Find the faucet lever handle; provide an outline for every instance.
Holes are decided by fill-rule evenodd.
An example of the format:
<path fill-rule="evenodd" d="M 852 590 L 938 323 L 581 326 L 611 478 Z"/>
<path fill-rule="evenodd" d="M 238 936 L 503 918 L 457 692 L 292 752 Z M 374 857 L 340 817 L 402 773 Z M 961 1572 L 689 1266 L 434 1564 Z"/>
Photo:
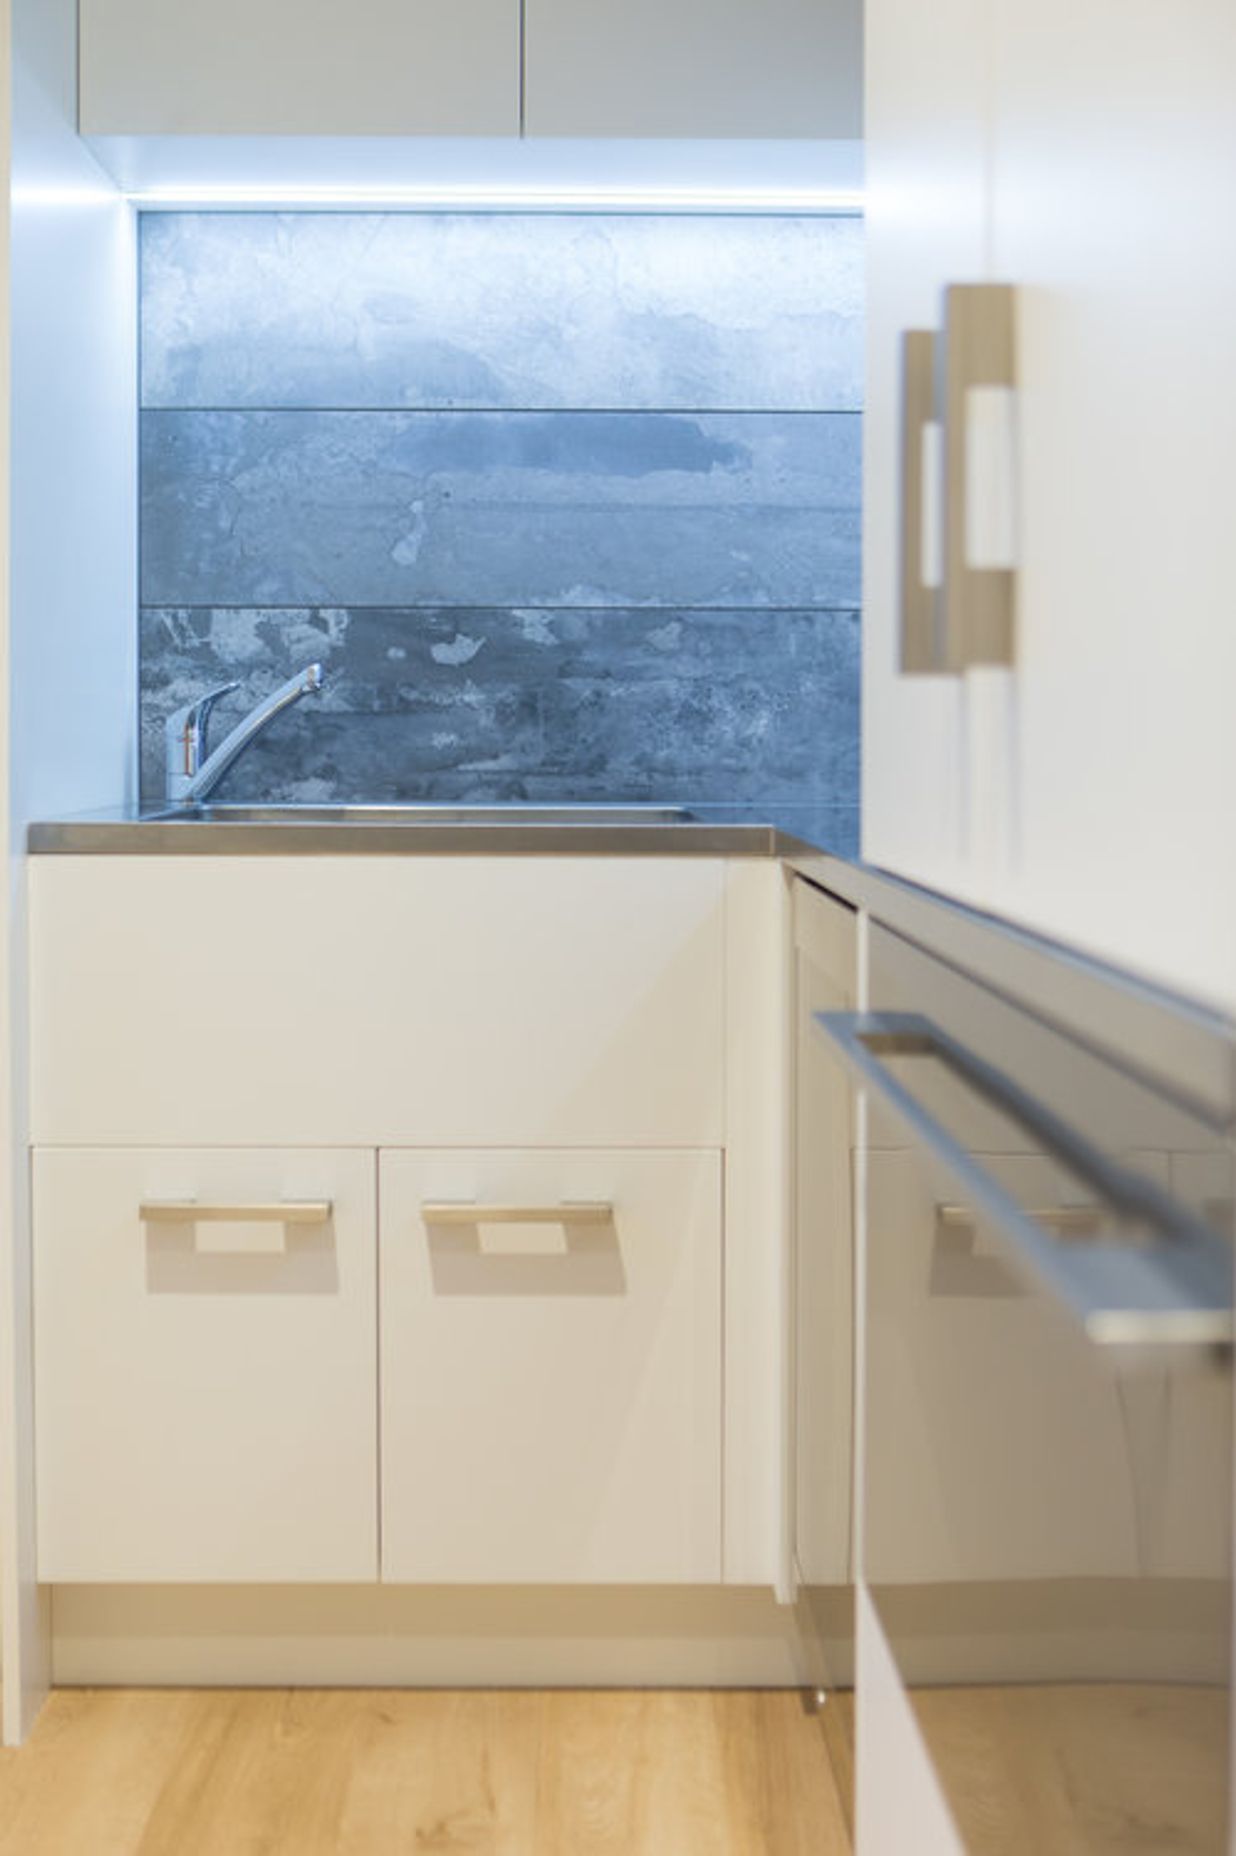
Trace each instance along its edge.
<path fill-rule="evenodd" d="M 234 683 L 223 685 L 170 715 L 166 724 L 166 798 L 183 803 L 198 803 L 211 793 L 228 769 L 278 714 L 303 696 L 320 690 L 325 680 L 322 664 L 315 662 L 303 667 L 253 708 L 208 756 L 205 750 L 206 725 L 211 706 L 221 695 L 240 686 Z"/>
<path fill-rule="evenodd" d="M 189 778 L 193 775 L 207 755 L 207 740 L 210 715 L 216 701 L 240 687 L 238 680 L 223 683 L 170 713 L 165 724 L 165 736 L 168 752 L 168 765 Z"/>

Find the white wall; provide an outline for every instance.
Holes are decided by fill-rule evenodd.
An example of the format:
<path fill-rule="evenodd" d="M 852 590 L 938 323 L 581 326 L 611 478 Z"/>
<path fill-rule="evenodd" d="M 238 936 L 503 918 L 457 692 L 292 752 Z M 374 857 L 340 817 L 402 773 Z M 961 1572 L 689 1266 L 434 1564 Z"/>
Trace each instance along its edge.
<path fill-rule="evenodd" d="M 7 570 L 10 532 L 10 466 L 9 417 L 11 380 L 9 295 L 7 286 L 10 215 L 11 110 L 0 110 L 0 738 L 8 738 L 9 587 Z M 4 1645 L 18 1638 L 9 1614 L 16 1600 L 16 1587 L 7 1574 L 13 1563 L 14 1455 L 13 1375 L 0 1370 L 0 1675 L 4 1672 Z M 9 97 L 11 88 L 11 29 L 9 0 L 0 0 L 0 97 Z M 0 1362 L 12 1357 L 13 1300 L 6 1292 L 8 1269 L 0 1268 Z M 8 973 L 9 937 L 8 910 L 0 910 L 0 975 Z M 0 984 L 0 1042 L 7 1048 L 10 1020 L 8 989 Z M 0 1131 L 7 1128 L 10 1109 L 7 1071 L 0 1067 Z M 0 859 L 6 869 L 9 863 L 9 832 L 6 806 L 0 805 Z M 0 1221 L 0 1246 L 5 1245 L 8 1220 Z M 8 1690 L 16 1686 L 10 1670 Z"/>
<path fill-rule="evenodd" d="M 13 1743 L 26 1731 L 47 1682 L 46 1608 L 34 1580 L 32 1425 L 29 1346 L 29 1232 L 26 1148 L 24 825 L 34 817 L 120 804 L 134 794 L 136 685 L 136 269 L 131 211 L 76 138 L 76 8 L 73 0 L 5 0 L 0 20 L 6 94 L 11 94 L 11 203 L 0 269 L 0 330 L 11 373 L 8 395 L 0 385 L 0 431 L 7 437 L 11 479 L 3 502 L 10 526 L 0 583 L 0 679 L 9 752 L 0 762 L 0 828 L 9 880 L 0 954 L 0 1017 L 11 1059 L 0 1085 L 0 1192 L 8 1209 L 0 1246 L 0 1596 L 5 1656 L 4 1739 Z"/>

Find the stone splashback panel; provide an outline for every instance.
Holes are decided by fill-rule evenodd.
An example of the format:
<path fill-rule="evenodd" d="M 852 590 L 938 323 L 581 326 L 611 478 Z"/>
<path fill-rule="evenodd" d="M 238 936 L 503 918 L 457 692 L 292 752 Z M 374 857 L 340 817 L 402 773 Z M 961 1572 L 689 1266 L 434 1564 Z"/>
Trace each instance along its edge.
<path fill-rule="evenodd" d="M 304 661 L 322 659 L 327 689 L 286 714 L 228 776 L 217 796 L 239 800 L 654 800 L 740 808 L 853 849 L 858 807 L 860 224 L 852 219 L 714 219 L 261 213 L 148 215 L 142 222 L 142 793 L 159 796 L 164 715 L 209 684 L 239 676 L 243 688 L 216 711 L 218 731 Z"/>

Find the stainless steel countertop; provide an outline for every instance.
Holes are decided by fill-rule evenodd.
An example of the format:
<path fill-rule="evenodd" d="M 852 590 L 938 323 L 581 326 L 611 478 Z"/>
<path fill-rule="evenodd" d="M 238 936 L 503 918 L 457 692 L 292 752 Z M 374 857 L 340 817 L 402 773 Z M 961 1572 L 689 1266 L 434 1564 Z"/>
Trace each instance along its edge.
<path fill-rule="evenodd" d="M 227 817 L 225 808 L 214 808 L 220 816 L 170 817 L 164 807 L 146 811 L 123 809 L 30 824 L 26 844 L 31 855 L 307 856 L 693 856 L 769 859 L 812 853 L 815 848 L 755 817 L 700 807 L 679 818 L 637 817 L 638 809 L 581 808 L 576 817 L 535 818 L 538 808 L 511 807 L 510 816 L 495 821 L 489 808 L 478 821 L 459 819 L 460 808 L 443 807 L 441 816 L 410 815 L 399 808 L 341 808 L 337 817 L 323 818 L 321 808 L 277 808 L 278 816 Z"/>

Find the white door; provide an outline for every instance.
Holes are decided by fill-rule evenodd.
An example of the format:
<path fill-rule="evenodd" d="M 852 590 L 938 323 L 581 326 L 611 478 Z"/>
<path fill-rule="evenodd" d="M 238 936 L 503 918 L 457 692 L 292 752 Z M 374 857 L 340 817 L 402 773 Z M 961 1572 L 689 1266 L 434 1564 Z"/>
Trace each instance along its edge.
<path fill-rule="evenodd" d="M 372 1152 L 53 1149 L 34 1155 L 37 1550 L 40 1581 L 364 1581 L 377 1576 L 376 1308 L 375 1161 Z"/>
<path fill-rule="evenodd" d="M 988 900 L 1034 925 L 1229 1008 L 1236 1004 L 1236 727 L 1236 625 L 1233 621 L 1231 547 L 1236 459 L 1236 237 L 1230 232 L 1236 155 L 1236 10 L 1228 0 L 1131 7 L 1119 0 L 991 0 L 994 267 L 1018 287 L 1021 545 L 1016 692 L 1018 804 L 1007 874 Z"/>
<path fill-rule="evenodd" d="M 863 853 L 867 860 L 924 882 L 965 893 L 971 886 L 966 808 L 967 692 L 959 677 L 901 673 L 899 660 L 900 346 L 903 331 L 937 327 L 946 283 L 987 279 L 991 273 L 989 202 L 986 163 L 988 98 L 984 53 L 987 0 L 868 0 L 866 39 L 868 359 L 864 444 Z"/>
<path fill-rule="evenodd" d="M 1040 929 L 1229 1010 L 1236 1002 L 1236 859 L 1230 821 L 1236 786 L 1236 627 L 1231 624 L 1229 506 L 1236 473 L 1236 241 L 1222 235 L 1236 163 L 1236 14 L 1227 0 L 1131 10 L 1114 0 L 1076 8 L 1060 0 L 955 0 L 925 9 L 904 0 L 872 0 L 867 14 L 870 312 L 865 564 L 864 854 L 869 859 Z M 901 328 L 940 326 L 943 284 L 1001 280 L 1016 287 L 1016 644 L 1012 669 L 979 668 L 945 679 L 895 676 L 898 541 L 897 342 Z"/>
<path fill-rule="evenodd" d="M 721 1427 L 721 1162 L 715 1151 L 406 1151 L 381 1155 L 382 1577 L 389 1582 L 714 1582 L 720 1579 Z"/>

